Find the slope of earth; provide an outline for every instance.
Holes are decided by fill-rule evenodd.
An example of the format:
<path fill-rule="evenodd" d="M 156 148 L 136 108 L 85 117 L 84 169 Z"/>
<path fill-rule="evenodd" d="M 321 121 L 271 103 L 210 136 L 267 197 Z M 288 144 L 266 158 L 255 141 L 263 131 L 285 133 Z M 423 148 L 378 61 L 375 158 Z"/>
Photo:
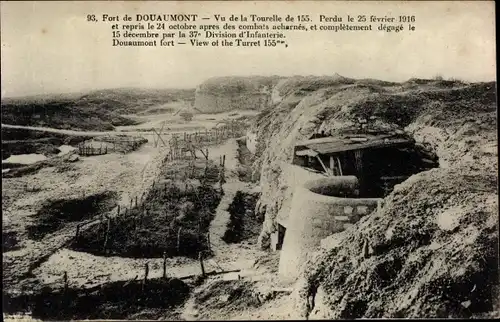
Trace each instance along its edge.
<path fill-rule="evenodd" d="M 396 187 L 380 211 L 364 218 L 357 224 L 344 232 L 345 237 L 338 246 L 324 252 L 320 252 L 306 266 L 304 277 L 305 283 L 299 292 L 303 312 L 312 311 L 309 318 L 378 318 L 383 317 L 418 318 L 447 317 L 468 318 L 479 313 L 492 311 L 497 304 L 494 285 L 498 283 L 498 205 L 495 173 L 464 172 L 465 168 L 435 169 L 418 174 Z M 310 299 L 316 296 L 316 307 L 312 307 Z"/>
<path fill-rule="evenodd" d="M 1 103 L 2 123 L 9 124 L 35 126 L 46 126 L 63 129 L 84 130 L 112 130 L 115 126 L 132 125 L 138 122 L 121 115 L 137 113 L 156 105 L 160 105 L 174 101 L 181 100 L 193 101 L 194 90 L 185 89 L 177 90 L 172 89 L 158 90 L 149 90 L 129 88 L 123 89 L 113 89 L 98 91 L 77 95 L 51 95 L 20 98 L 4 98 Z"/>

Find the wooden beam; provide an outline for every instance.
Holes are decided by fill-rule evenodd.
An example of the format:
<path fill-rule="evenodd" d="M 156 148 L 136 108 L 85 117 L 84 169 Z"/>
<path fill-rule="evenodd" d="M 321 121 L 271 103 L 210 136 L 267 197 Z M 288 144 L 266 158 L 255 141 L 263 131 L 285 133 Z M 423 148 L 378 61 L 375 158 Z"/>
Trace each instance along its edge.
<path fill-rule="evenodd" d="M 326 166 L 325 166 L 323 162 L 319 156 L 318 154 L 316 157 L 322 166 L 324 170 L 327 175 L 330 175 L 330 173 Z"/>
<path fill-rule="evenodd" d="M 236 270 L 221 271 L 223 272 L 212 271 L 205 274 L 205 276 L 209 276 L 225 274 L 237 272 L 239 272 L 242 270 L 240 269 L 234 269 Z M 191 274 L 193 275 L 182 276 L 184 277 L 180 277 L 177 279 L 183 280 L 196 277 L 197 276 L 199 276 L 199 274 Z"/>
<path fill-rule="evenodd" d="M 338 163 L 339 168 L 340 176 L 343 176 L 342 166 L 340 161 L 339 157 L 336 158 Z"/>
<path fill-rule="evenodd" d="M 160 134 L 156 131 L 157 130 L 153 128 L 153 131 L 157 134 L 159 139 L 162 141 L 165 146 L 167 146 L 167 145 L 164 141 Z"/>

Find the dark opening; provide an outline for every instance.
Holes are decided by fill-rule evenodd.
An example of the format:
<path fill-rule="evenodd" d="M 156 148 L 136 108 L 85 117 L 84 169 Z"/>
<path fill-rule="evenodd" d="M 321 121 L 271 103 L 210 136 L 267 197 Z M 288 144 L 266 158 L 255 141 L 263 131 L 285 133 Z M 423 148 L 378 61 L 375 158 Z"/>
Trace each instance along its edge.
<path fill-rule="evenodd" d="M 230 220 L 227 226 L 227 230 L 222 238 L 226 243 L 237 243 L 245 240 L 252 239 L 256 242 L 261 229 L 261 223 L 255 214 L 255 206 L 258 198 L 258 194 L 251 194 L 238 191 L 228 209 L 230 216 Z"/>
<path fill-rule="evenodd" d="M 278 224 L 278 239 L 276 248 L 277 250 L 281 250 L 284 240 L 286 229 L 285 227 L 280 224 Z"/>
<path fill-rule="evenodd" d="M 380 198 L 389 194 L 393 189 L 395 185 L 404 181 L 409 177 L 414 174 L 434 168 L 439 166 L 438 159 L 435 154 L 418 145 L 409 144 L 407 145 L 398 147 L 370 148 L 359 150 L 352 150 L 314 157 L 308 156 L 295 156 L 293 163 L 313 170 L 318 172 L 325 173 L 325 167 L 335 176 L 356 176 L 359 182 L 359 187 L 358 191 L 350 190 L 336 192 L 322 191 L 317 193 L 334 196 L 335 195 L 350 198 Z"/>

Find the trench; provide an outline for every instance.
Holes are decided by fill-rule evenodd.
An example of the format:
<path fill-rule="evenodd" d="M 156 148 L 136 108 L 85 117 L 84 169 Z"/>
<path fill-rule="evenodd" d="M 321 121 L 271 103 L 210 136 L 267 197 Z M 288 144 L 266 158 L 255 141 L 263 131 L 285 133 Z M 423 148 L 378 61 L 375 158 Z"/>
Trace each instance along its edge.
<path fill-rule="evenodd" d="M 233 200 L 228 209 L 230 216 L 226 230 L 222 238 L 227 243 L 238 243 L 247 240 L 251 241 L 252 243 L 256 243 L 262 226 L 262 221 L 255 215 L 255 208 L 259 195 L 258 193 L 250 193 L 239 191 L 237 191 Z"/>
<path fill-rule="evenodd" d="M 35 216 L 35 223 L 27 227 L 27 233 L 29 238 L 38 241 L 42 239 L 47 235 L 55 232 L 64 228 L 66 224 L 73 222 L 78 222 L 94 218 L 100 214 L 104 214 L 112 209 L 116 206 L 118 197 L 116 192 L 107 191 L 102 193 L 95 194 L 80 198 L 72 199 L 66 199 L 50 200 L 45 203 Z"/>

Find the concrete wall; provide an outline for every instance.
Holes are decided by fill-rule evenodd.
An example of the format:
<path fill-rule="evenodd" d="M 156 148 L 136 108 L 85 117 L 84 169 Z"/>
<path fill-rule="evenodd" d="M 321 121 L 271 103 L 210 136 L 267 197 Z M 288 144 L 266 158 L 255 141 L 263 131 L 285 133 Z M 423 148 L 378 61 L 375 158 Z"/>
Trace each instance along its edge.
<path fill-rule="evenodd" d="M 216 94 L 199 90 L 196 90 L 194 107 L 203 113 L 218 113 L 241 109 L 242 110 L 262 110 L 267 106 L 270 99 L 269 94 L 257 92 L 239 93 L 234 94 L 232 93 Z"/>
<path fill-rule="evenodd" d="M 257 142 L 257 133 L 252 131 L 248 131 L 246 135 L 246 145 L 249 150 L 252 154 L 255 154 L 256 150 Z"/>
<path fill-rule="evenodd" d="M 275 221 L 285 227 L 287 226 L 287 222 L 290 212 L 290 208 L 293 198 L 293 193 L 296 187 L 301 185 L 305 182 L 312 180 L 316 180 L 326 178 L 324 174 L 314 172 L 299 166 L 284 162 L 281 164 L 282 174 L 279 179 L 280 180 L 278 184 L 284 198 L 281 202 Z M 271 236 L 271 250 L 277 250 L 276 245 L 278 239 L 277 230 L 274 230 Z"/>
<path fill-rule="evenodd" d="M 319 249 L 321 240 L 329 235 L 343 231 L 347 225 L 357 222 L 361 217 L 370 213 L 377 208 L 378 198 L 342 198 L 334 196 L 328 196 L 312 191 L 328 191 L 328 195 L 341 195 L 346 192 L 352 192 L 357 188 L 358 182 L 355 176 L 338 176 L 309 181 L 297 187 L 293 195 L 283 246 L 280 257 L 279 270 L 280 279 L 285 282 L 294 282 L 298 276 L 302 265 L 306 262 L 308 255 Z"/>

